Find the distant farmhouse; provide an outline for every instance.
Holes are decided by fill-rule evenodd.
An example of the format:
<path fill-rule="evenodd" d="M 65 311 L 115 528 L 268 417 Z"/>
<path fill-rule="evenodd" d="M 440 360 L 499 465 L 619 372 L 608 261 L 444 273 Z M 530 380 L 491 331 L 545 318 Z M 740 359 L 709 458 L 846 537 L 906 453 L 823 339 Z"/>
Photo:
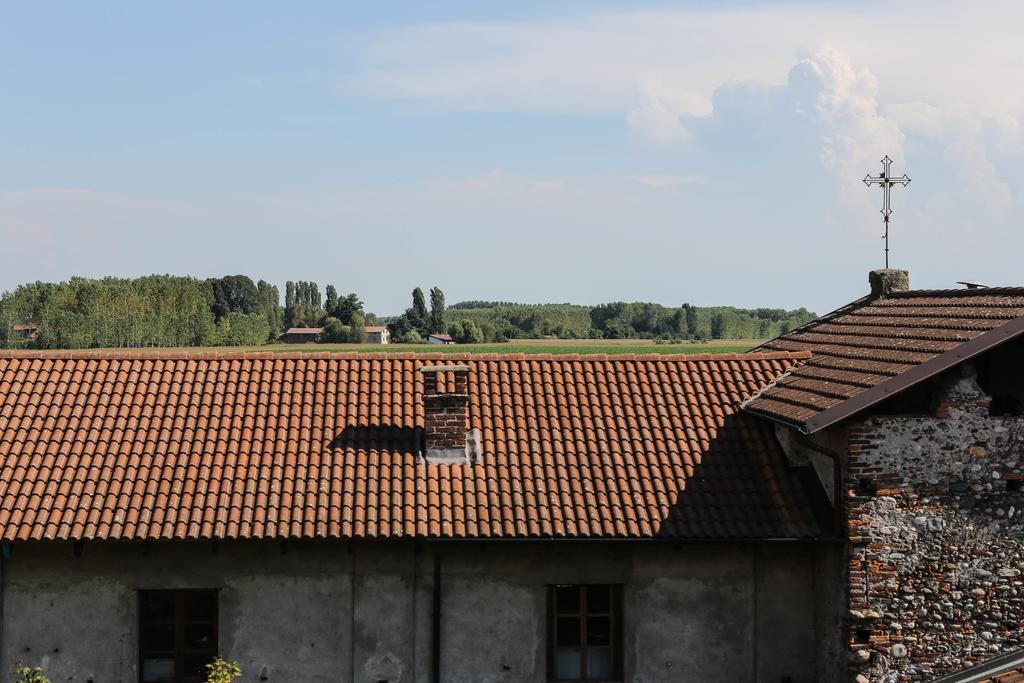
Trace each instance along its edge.
<path fill-rule="evenodd" d="M 217 654 L 239 662 L 247 680 L 410 682 L 642 681 L 646 683 L 709 682 L 925 681 L 962 671 L 948 681 L 973 681 L 1021 665 L 1024 628 L 1024 287 L 913 291 L 905 271 L 873 271 L 870 294 L 747 354 L 695 355 L 248 354 L 0 353 L 0 561 L 2 662 L 43 666 L 53 681 L 198 682 L 204 664 Z"/>
<path fill-rule="evenodd" d="M 285 343 L 316 343 L 320 341 L 324 332 L 324 327 L 293 327 L 288 329 L 280 335 L 280 340 Z"/>
<path fill-rule="evenodd" d="M 18 324 L 13 326 L 13 330 L 14 338 L 19 341 L 33 341 L 38 338 L 38 326 L 31 324 Z"/>
<path fill-rule="evenodd" d="M 280 335 L 280 341 L 287 343 L 318 343 L 324 341 L 325 327 L 295 327 L 290 328 Z M 365 330 L 368 344 L 390 344 L 390 330 L 385 326 L 366 326 Z"/>
<path fill-rule="evenodd" d="M 447 345 L 456 344 L 450 335 L 442 333 L 430 333 L 428 336 L 428 343 L 438 345 Z"/>
<path fill-rule="evenodd" d="M 367 337 L 367 343 L 372 344 L 390 344 L 390 330 L 385 326 L 374 326 L 366 326 L 365 330 Z"/>

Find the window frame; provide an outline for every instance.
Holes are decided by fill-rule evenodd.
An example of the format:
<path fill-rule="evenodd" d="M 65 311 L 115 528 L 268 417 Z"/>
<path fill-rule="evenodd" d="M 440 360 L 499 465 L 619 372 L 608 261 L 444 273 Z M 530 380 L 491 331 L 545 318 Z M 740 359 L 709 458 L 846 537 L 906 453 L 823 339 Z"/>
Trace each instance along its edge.
<path fill-rule="evenodd" d="M 547 680 L 551 683 L 614 683 L 623 680 L 622 584 L 606 583 L 571 584 L 566 583 L 547 585 Z M 580 600 L 578 612 L 571 613 L 580 620 L 580 678 L 558 678 L 556 668 L 557 655 L 559 648 L 557 638 L 557 620 L 559 616 L 566 617 L 566 613 L 559 615 L 556 598 L 557 590 L 566 587 L 580 588 Z M 611 672 L 609 677 L 597 678 L 588 676 L 587 665 L 587 655 L 589 647 L 606 647 L 604 646 L 588 646 L 587 641 L 587 630 L 588 612 L 587 589 L 594 587 L 607 587 L 609 591 L 609 618 L 611 631 L 608 646 L 611 656 Z"/>
<path fill-rule="evenodd" d="M 206 623 L 211 625 L 214 638 L 212 659 L 219 654 L 219 634 L 220 598 L 220 589 L 191 588 L 193 589 L 137 589 L 138 629 L 137 633 L 138 667 L 138 682 L 143 683 L 144 663 L 147 653 L 144 649 L 144 628 L 147 622 L 144 617 L 144 600 L 146 595 L 162 593 L 174 596 L 174 634 L 175 644 L 173 656 L 174 666 L 173 683 L 202 683 L 205 679 L 205 673 L 198 679 L 187 678 L 184 674 L 185 657 L 189 650 L 185 644 L 185 629 L 188 622 L 185 618 L 185 600 L 187 596 L 208 595 L 213 597 L 215 607 L 211 621 L 207 620 L 196 620 L 191 623 Z"/>

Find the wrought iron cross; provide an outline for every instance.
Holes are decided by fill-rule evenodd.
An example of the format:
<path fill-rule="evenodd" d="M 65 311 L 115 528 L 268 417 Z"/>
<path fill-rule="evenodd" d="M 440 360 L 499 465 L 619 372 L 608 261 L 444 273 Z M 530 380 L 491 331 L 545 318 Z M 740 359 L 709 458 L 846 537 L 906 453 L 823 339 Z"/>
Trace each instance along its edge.
<path fill-rule="evenodd" d="M 898 177 L 892 177 L 890 173 L 891 160 L 887 155 L 880 161 L 883 165 L 883 172 L 876 177 L 869 174 L 865 176 L 863 182 L 870 187 L 872 185 L 880 185 L 883 190 L 883 206 L 882 212 L 885 228 L 885 267 L 889 269 L 889 228 L 890 216 L 892 212 L 890 204 L 890 191 L 893 186 L 898 184 L 904 186 L 908 185 L 911 179 L 905 175 Z"/>

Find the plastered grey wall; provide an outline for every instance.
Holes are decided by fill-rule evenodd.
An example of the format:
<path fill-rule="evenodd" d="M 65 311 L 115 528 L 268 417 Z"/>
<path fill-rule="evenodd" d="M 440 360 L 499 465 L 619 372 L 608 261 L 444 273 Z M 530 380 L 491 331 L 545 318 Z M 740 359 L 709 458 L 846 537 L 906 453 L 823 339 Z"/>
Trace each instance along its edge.
<path fill-rule="evenodd" d="M 70 544 L 15 545 L 5 567 L 3 603 L 3 681 L 19 662 L 42 667 L 54 683 L 68 681 L 101 683 L 138 680 L 137 651 L 138 589 L 193 588 L 220 588 L 219 642 L 224 656 L 238 661 L 247 674 L 245 680 L 326 682 L 339 680 L 337 672 L 351 661 L 351 582 L 341 578 L 351 575 L 352 558 L 342 545 L 291 544 L 284 554 L 280 543 L 220 544 L 214 554 L 212 543 L 153 544 L 147 549 L 141 544 L 86 544 L 78 557 Z"/>
<path fill-rule="evenodd" d="M 827 680 L 830 634 L 821 632 L 837 612 L 835 574 L 826 568 L 843 554 L 837 546 L 788 544 L 755 546 L 598 543 L 511 543 L 423 544 L 367 541 L 291 543 L 283 553 L 281 543 L 220 543 L 215 554 L 209 543 L 153 544 L 146 553 L 141 544 L 86 544 L 78 557 L 69 544 L 15 545 L 5 575 L 3 664 L 6 681 L 16 661 L 42 666 L 54 681 L 137 682 L 137 591 L 141 588 L 220 588 L 220 650 L 243 667 L 243 681 L 297 682 L 424 683 L 431 681 L 434 553 L 440 556 L 442 599 L 441 622 L 441 681 L 456 683 L 513 683 L 546 680 L 546 586 L 555 583 L 622 583 L 623 588 L 625 680 L 640 683 L 689 681 L 779 681 L 788 675 L 794 683 Z"/>

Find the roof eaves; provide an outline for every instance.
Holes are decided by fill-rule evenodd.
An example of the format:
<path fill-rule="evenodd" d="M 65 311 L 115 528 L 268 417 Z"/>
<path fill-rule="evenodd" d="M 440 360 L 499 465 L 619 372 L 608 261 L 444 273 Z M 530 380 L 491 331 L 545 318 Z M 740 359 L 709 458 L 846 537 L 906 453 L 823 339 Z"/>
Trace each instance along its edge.
<path fill-rule="evenodd" d="M 979 683 L 983 681 L 992 680 L 994 676 L 1002 674 L 1015 667 L 1024 665 L 1024 649 L 1018 649 L 1009 653 L 983 662 L 966 669 L 935 679 L 934 683 Z"/>
<path fill-rule="evenodd" d="M 778 415 L 769 413 L 743 405 L 741 405 L 741 409 L 745 412 L 753 416 L 787 427 L 794 428 L 801 432 L 806 434 L 806 427 L 805 423 L 799 421 L 789 420 Z"/>
<path fill-rule="evenodd" d="M 893 396 L 956 365 L 1010 340 L 1024 333 L 1024 316 L 1014 319 L 1001 326 L 983 334 L 935 357 L 808 419 L 799 431 L 809 434 L 815 433 L 849 417 L 877 403 Z"/>

